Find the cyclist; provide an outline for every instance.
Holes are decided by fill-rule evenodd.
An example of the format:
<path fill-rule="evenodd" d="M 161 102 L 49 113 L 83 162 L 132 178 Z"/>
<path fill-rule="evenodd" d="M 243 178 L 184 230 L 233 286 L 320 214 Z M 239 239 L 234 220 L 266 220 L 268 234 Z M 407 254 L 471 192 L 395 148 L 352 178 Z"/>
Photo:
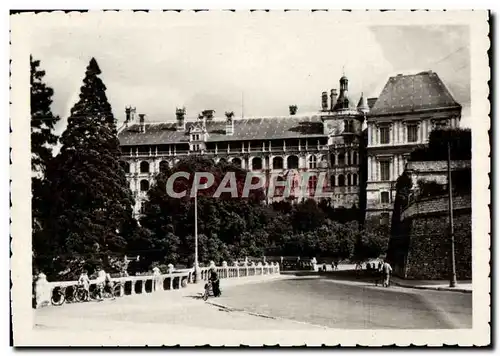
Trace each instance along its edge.
<path fill-rule="evenodd" d="M 106 281 L 106 274 L 104 270 L 102 270 L 99 266 L 96 280 L 97 296 L 98 298 L 102 300 L 103 298 L 103 293 Z"/>
<path fill-rule="evenodd" d="M 209 281 L 211 282 L 212 286 L 212 290 L 215 297 L 219 297 L 221 295 L 220 286 L 219 276 L 218 275 L 215 268 L 213 267 L 210 268 L 210 272 Z"/>
<path fill-rule="evenodd" d="M 113 294 L 113 290 L 114 282 L 112 281 L 111 276 L 109 273 L 106 273 L 105 277 L 105 281 L 104 286 L 105 290 L 109 291 L 110 294 Z"/>
<path fill-rule="evenodd" d="M 85 270 L 83 270 L 78 280 L 78 286 L 84 289 L 86 293 L 86 297 L 88 297 L 89 296 L 90 280 L 88 276 L 88 272 Z"/>

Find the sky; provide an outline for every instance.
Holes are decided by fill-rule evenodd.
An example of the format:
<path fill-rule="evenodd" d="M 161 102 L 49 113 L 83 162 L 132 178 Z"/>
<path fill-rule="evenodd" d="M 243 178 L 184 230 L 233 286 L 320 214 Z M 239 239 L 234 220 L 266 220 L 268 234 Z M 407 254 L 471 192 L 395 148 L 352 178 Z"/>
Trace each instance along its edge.
<path fill-rule="evenodd" d="M 350 97 L 357 102 L 362 91 L 367 97 L 378 97 L 390 75 L 416 73 L 426 70 L 433 70 L 440 76 L 455 98 L 464 107 L 461 126 L 470 127 L 470 61 L 468 28 L 464 26 L 371 26 L 367 24 L 350 24 L 336 22 L 330 17 L 313 18 L 309 16 L 257 16 L 243 19 L 227 12 L 219 17 L 182 17 L 169 22 L 138 14 L 133 21 L 116 18 L 112 21 L 83 14 L 61 21 L 44 21 L 43 17 L 33 20 L 30 31 L 30 48 L 33 56 L 41 61 L 41 66 L 46 72 L 45 80 L 55 91 L 52 111 L 63 118 L 56 129 L 60 132 L 64 129 L 70 109 L 77 100 L 85 70 L 91 58 L 95 57 L 102 71 L 101 77 L 107 88 L 107 95 L 118 122 L 123 121 L 125 107 L 129 105 L 137 108 L 137 112 L 146 114 L 146 120 L 154 122 L 175 120 L 175 107 L 186 107 L 188 118 L 195 118 L 203 109 L 214 109 L 217 117 L 223 117 L 225 111 L 234 111 L 236 116 L 269 116 L 288 115 L 288 105 L 298 105 L 298 114 L 318 111 L 321 104 L 321 92 L 339 87 L 339 79 L 344 72 L 349 79 Z"/>

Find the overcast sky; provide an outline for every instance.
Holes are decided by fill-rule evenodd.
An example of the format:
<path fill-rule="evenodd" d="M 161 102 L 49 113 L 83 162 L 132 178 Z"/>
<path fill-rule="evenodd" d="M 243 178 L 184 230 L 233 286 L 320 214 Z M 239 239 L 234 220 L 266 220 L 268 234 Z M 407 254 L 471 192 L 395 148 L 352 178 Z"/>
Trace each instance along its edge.
<path fill-rule="evenodd" d="M 242 18 L 229 12 L 217 18 L 208 16 L 180 16 L 174 21 L 163 21 L 145 14 L 127 20 L 107 21 L 94 16 L 79 15 L 57 23 L 44 21 L 43 17 L 32 20 L 30 50 L 46 72 L 46 82 L 55 90 L 53 112 L 64 119 L 59 128 L 63 129 L 70 109 L 77 100 L 85 70 L 91 57 L 95 57 L 103 72 L 101 77 L 108 89 L 107 94 L 115 116 L 119 121 L 123 121 L 125 105 L 133 105 L 151 121 L 165 121 L 175 119 L 175 107 L 185 106 L 189 117 L 194 117 L 204 109 L 215 109 L 217 116 L 223 116 L 225 111 L 234 111 L 237 117 L 241 115 L 243 96 L 245 116 L 257 116 L 286 115 L 290 104 L 298 105 L 299 113 L 317 111 L 321 105 L 321 92 L 337 87 L 343 68 L 349 80 L 351 98 L 357 102 L 362 91 L 369 97 L 377 97 L 390 75 L 415 73 L 425 70 L 432 70 L 438 73 L 458 102 L 464 106 L 462 125 L 469 126 L 470 86 L 469 28 L 462 26 L 373 26 L 358 24 L 338 24 L 333 17 L 289 16 L 259 16 Z"/>

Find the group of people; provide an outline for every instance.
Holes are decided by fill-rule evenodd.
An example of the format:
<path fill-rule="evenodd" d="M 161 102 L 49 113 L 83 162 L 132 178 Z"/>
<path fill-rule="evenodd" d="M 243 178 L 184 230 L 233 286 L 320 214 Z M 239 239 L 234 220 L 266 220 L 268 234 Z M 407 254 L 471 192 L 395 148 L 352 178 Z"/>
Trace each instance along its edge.
<path fill-rule="evenodd" d="M 102 268 L 98 268 L 97 272 L 97 276 L 95 281 L 96 287 L 96 295 L 97 299 L 102 300 L 105 288 L 112 290 L 113 284 L 110 274 L 105 272 Z M 87 295 L 87 297 L 90 296 L 90 279 L 87 270 L 83 270 L 78 280 L 78 286 L 84 289 Z"/>

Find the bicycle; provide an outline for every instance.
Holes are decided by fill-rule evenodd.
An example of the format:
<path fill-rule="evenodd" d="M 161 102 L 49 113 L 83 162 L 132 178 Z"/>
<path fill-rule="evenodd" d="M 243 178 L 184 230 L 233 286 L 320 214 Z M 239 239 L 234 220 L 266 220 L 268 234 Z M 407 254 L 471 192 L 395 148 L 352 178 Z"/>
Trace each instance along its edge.
<path fill-rule="evenodd" d="M 202 297 L 205 302 L 207 300 L 209 296 L 214 296 L 212 284 L 212 282 L 210 281 L 205 284 L 205 288 L 204 292 L 203 297 Z"/>
<path fill-rule="evenodd" d="M 111 286 L 108 285 L 104 286 L 99 286 L 95 285 L 93 289 L 90 292 L 90 299 L 94 300 L 113 299 L 114 299 L 121 296 L 122 283 L 120 282 L 113 282 L 115 283 Z"/>
<path fill-rule="evenodd" d="M 73 286 L 61 287 L 56 287 L 52 292 L 51 303 L 56 306 L 60 306 L 66 302 L 81 302 L 86 300 L 85 294 L 86 296 L 88 293 L 83 286 L 79 285 L 71 285 Z M 71 293 L 68 293 L 68 288 L 70 288 Z"/>

